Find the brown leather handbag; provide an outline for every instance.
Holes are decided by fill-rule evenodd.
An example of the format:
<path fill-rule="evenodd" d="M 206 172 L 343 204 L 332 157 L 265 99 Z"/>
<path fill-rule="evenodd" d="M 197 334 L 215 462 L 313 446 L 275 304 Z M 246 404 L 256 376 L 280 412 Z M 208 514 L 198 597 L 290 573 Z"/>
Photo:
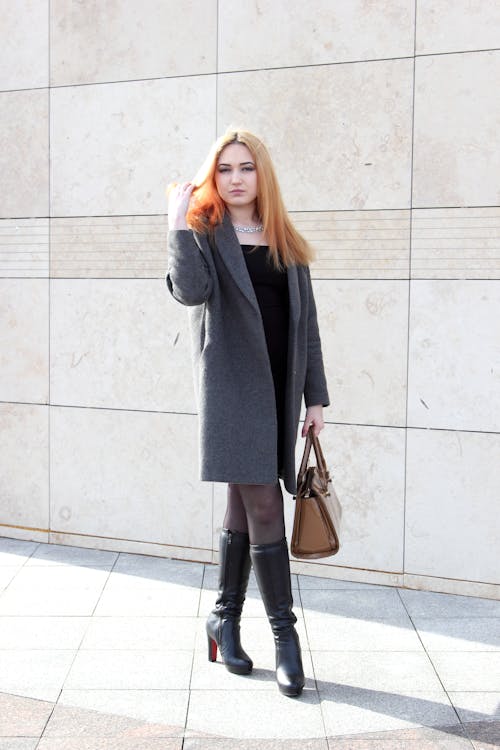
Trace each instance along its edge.
<path fill-rule="evenodd" d="M 291 543 L 291 552 L 294 557 L 301 559 L 313 559 L 335 555 L 339 549 L 339 530 L 342 511 L 340 503 L 331 483 L 330 477 L 318 438 L 314 436 L 312 424 L 308 431 L 302 460 L 297 479 L 297 492 L 295 496 L 295 508 L 293 529 Z M 311 448 L 313 446 L 316 457 L 317 466 L 308 466 Z"/>

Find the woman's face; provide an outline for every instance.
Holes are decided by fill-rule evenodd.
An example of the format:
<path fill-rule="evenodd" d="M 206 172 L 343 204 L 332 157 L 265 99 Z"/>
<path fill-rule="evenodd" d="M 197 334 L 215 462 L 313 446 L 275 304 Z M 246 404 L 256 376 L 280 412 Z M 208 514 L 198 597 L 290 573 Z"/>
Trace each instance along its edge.
<path fill-rule="evenodd" d="M 218 158 L 215 175 L 216 186 L 219 194 L 227 206 L 242 207 L 254 203 L 257 196 L 257 175 L 256 166 L 248 147 L 241 143 L 235 142 L 225 146 Z"/>

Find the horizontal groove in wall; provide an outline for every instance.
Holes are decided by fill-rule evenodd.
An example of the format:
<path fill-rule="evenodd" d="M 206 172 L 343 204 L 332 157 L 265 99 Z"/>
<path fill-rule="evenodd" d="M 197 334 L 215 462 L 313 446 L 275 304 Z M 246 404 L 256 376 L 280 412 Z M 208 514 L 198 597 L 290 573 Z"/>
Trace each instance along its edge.
<path fill-rule="evenodd" d="M 165 275 L 166 263 L 167 216 L 159 216 L 95 217 L 51 219 L 51 277 L 56 278 L 70 277 L 75 278 L 159 278 Z"/>
<path fill-rule="evenodd" d="M 411 278 L 416 279 L 463 278 L 500 279 L 500 207 L 472 208 L 468 207 L 451 209 L 412 209 L 412 237 Z"/>
<path fill-rule="evenodd" d="M 362 279 L 366 278 L 379 279 L 408 278 L 409 268 L 410 224 L 410 210 L 392 210 L 364 211 L 296 212 L 290 213 L 294 224 L 309 242 L 316 252 L 316 259 L 311 268 L 311 277 L 319 279 L 351 278 Z"/>
<path fill-rule="evenodd" d="M 500 279 L 500 207 L 482 207 L 290 212 L 291 218 L 297 228 L 311 244 L 317 255 L 310 269 L 312 277 L 319 280 L 423 280 Z M 13 219 L 0 219 L 0 278 L 20 278 L 115 279 L 164 279 L 167 263 L 168 216 L 154 215 Z M 410 239 L 412 248 L 410 269 Z"/>
<path fill-rule="evenodd" d="M 26 219 L 6 219 L 0 220 L 0 277 L 31 277 L 35 274 L 39 277 L 49 277 L 49 220 L 45 218 L 28 218 Z"/>

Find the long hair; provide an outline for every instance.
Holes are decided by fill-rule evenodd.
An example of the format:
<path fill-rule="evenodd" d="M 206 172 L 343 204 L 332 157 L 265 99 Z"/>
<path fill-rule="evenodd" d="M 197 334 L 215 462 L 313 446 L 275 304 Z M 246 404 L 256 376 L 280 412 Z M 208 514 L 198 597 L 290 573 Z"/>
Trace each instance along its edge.
<path fill-rule="evenodd" d="M 225 147 L 232 143 L 242 143 L 249 149 L 255 163 L 257 174 L 257 190 L 256 209 L 260 219 L 274 264 L 277 268 L 297 264 L 307 265 L 314 259 L 314 251 L 293 225 L 283 202 L 280 189 L 270 155 L 264 143 L 255 135 L 247 130 L 229 128 L 212 146 L 206 159 L 193 180 L 194 186 L 186 218 L 189 227 L 200 233 L 213 232 L 215 226 L 222 222 L 226 207 L 217 190 L 215 180 L 218 158 Z"/>

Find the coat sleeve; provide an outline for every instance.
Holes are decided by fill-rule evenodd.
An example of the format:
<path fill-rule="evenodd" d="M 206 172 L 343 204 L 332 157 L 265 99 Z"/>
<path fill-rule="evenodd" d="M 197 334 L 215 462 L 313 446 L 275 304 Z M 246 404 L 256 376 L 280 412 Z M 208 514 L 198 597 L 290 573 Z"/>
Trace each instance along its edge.
<path fill-rule="evenodd" d="M 309 267 L 306 267 L 306 272 L 309 296 L 308 322 L 307 364 L 304 391 L 304 399 L 306 407 L 320 404 L 326 407 L 330 404 L 323 361 L 321 343 L 318 325 L 316 308 Z"/>
<path fill-rule="evenodd" d="M 204 303 L 210 297 L 213 287 L 213 281 L 208 263 L 200 246 L 197 242 L 194 233 L 189 229 L 169 230 L 167 237 L 167 269 L 165 280 L 168 288 L 173 297 L 182 304 L 192 306 Z"/>

